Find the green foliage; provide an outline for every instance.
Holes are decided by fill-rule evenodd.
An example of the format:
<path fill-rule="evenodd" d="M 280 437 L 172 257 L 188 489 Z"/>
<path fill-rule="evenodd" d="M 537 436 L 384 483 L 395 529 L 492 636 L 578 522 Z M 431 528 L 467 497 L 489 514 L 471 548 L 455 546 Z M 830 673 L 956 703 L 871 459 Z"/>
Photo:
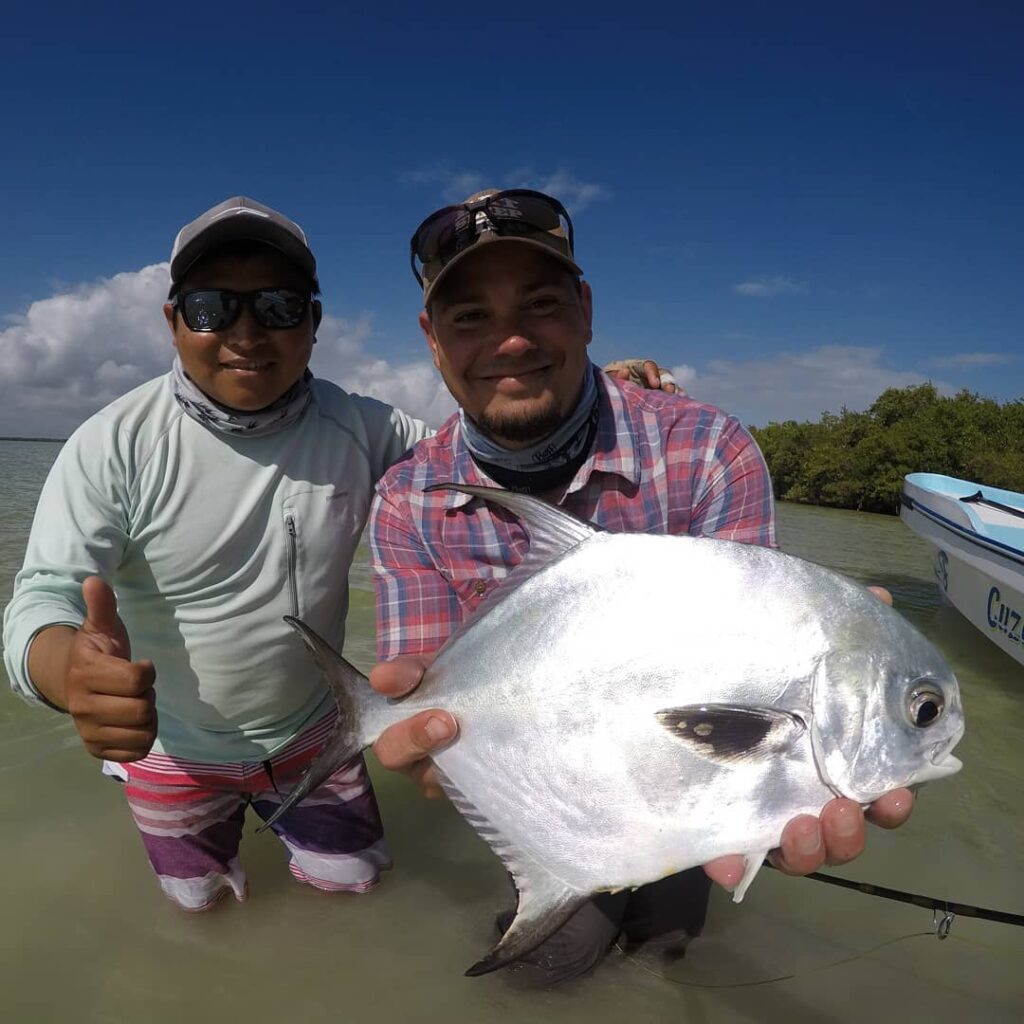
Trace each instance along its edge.
<path fill-rule="evenodd" d="M 763 428 L 751 428 L 769 466 L 777 499 L 892 514 L 898 513 L 898 497 L 903 477 L 910 472 L 933 472 L 1024 493 L 1024 398 L 1004 404 L 965 390 L 951 397 L 942 397 L 931 383 L 884 391 L 865 412 L 824 413 L 819 422 L 772 422 Z"/>

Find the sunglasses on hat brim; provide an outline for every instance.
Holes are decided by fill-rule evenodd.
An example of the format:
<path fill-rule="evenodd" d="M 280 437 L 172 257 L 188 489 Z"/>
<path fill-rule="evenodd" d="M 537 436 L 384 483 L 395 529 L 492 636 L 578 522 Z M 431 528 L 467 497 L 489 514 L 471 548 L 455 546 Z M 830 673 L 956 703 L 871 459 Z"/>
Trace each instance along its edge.
<path fill-rule="evenodd" d="M 421 223 L 412 237 L 410 259 L 413 273 L 422 288 L 425 279 L 434 280 L 452 259 L 477 243 L 485 233 L 505 237 L 530 239 L 539 242 L 570 261 L 573 257 L 573 225 L 565 208 L 557 199 L 537 191 L 526 189 L 510 189 L 497 192 L 477 200 L 445 207 L 433 213 Z"/>
<path fill-rule="evenodd" d="M 303 322 L 311 300 L 310 294 L 287 288 L 270 288 L 246 292 L 224 289 L 194 289 L 179 294 L 172 299 L 172 306 L 180 312 L 187 327 L 194 332 L 213 332 L 228 328 L 238 319 L 244 306 L 248 308 L 259 325 L 274 330 L 295 328 Z"/>

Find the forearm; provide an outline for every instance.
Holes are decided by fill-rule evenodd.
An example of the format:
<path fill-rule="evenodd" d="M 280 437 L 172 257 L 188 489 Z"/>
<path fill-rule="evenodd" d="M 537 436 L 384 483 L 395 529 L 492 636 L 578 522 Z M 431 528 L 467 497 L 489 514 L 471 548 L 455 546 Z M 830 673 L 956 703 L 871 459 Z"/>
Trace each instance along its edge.
<path fill-rule="evenodd" d="M 56 625 L 42 629 L 32 640 L 27 657 L 27 667 L 31 682 L 48 703 L 60 710 L 67 710 L 66 679 L 71 646 L 77 631 L 67 625 Z"/>
<path fill-rule="evenodd" d="M 86 617 L 81 588 L 85 578 L 93 573 L 115 580 L 127 543 L 125 483 L 120 458 L 98 425 L 92 421 L 69 440 L 58 455 L 39 497 L 23 565 L 16 578 L 11 599 L 4 613 L 3 654 L 12 690 L 30 704 L 52 703 L 65 709 L 64 688 L 67 642 L 51 649 L 50 631 L 62 627 L 65 634 L 73 636 Z"/>

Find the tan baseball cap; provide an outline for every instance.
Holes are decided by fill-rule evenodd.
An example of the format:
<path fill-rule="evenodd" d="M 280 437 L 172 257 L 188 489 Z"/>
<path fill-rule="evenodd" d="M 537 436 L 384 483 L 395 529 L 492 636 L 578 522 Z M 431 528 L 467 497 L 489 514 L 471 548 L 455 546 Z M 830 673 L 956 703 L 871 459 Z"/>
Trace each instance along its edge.
<path fill-rule="evenodd" d="M 225 200 L 206 211 L 179 231 L 173 245 L 170 263 L 170 274 L 173 285 L 179 283 L 191 265 L 201 256 L 213 247 L 232 241 L 247 239 L 263 242 L 279 250 L 313 279 L 316 275 L 316 262 L 303 230 L 294 222 L 280 213 L 250 198 L 237 196 Z"/>
<path fill-rule="evenodd" d="M 425 305 L 433 292 L 453 268 L 484 245 L 499 242 L 525 244 L 551 255 L 579 277 L 584 273 L 573 259 L 571 225 L 567 212 L 557 199 L 532 190 L 490 188 L 473 193 L 460 204 L 443 208 L 424 220 L 413 236 L 413 268 L 422 285 Z M 445 259 L 443 239 L 472 227 L 473 241 Z M 421 269 L 417 272 L 415 260 L 421 260 Z M 483 202 L 492 197 L 499 197 L 489 204 Z"/>

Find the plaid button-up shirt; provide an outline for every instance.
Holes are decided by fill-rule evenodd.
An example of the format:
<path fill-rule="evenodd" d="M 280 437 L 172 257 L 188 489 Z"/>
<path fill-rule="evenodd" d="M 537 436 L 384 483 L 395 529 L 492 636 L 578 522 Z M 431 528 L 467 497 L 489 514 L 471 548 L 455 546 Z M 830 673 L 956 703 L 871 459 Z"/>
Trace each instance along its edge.
<path fill-rule="evenodd" d="M 564 509 L 609 531 L 692 534 L 776 547 L 773 497 L 767 468 L 755 441 L 734 417 L 686 397 L 645 390 L 598 374 L 600 417 L 593 451 L 574 476 L 560 504 Z M 376 589 L 378 650 L 381 658 L 435 651 L 492 588 L 520 562 L 529 546 L 528 534 L 513 516 L 470 496 L 448 491 L 424 493 L 426 486 L 450 481 L 497 487 L 471 460 L 456 414 L 433 437 L 419 443 L 380 479 L 370 518 L 371 561 Z"/>

